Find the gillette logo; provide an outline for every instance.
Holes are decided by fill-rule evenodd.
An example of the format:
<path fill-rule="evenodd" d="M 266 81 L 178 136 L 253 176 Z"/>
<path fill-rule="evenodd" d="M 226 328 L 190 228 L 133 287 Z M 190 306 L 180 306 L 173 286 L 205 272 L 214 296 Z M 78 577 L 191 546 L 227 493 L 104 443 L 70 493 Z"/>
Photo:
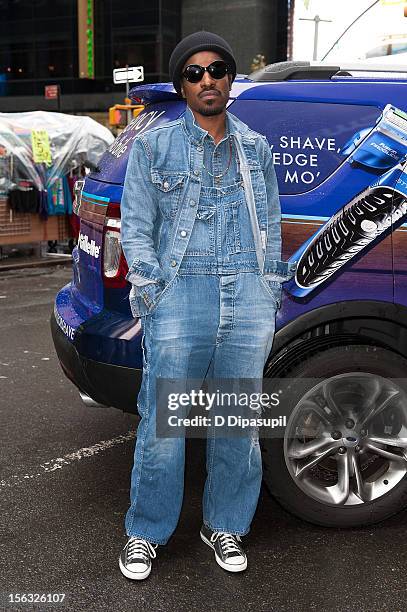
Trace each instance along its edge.
<path fill-rule="evenodd" d="M 96 259 L 99 257 L 100 250 L 100 246 L 96 246 L 94 239 L 90 241 L 88 236 L 81 233 L 79 235 L 78 244 L 79 248 Z"/>

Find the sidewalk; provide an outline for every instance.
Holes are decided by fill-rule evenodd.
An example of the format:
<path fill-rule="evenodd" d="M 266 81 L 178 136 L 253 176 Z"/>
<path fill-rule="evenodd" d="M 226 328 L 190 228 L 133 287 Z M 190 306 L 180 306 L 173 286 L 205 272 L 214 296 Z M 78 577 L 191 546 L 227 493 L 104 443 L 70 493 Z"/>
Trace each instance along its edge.
<path fill-rule="evenodd" d="M 16 270 L 27 268 L 48 267 L 58 265 L 71 265 L 72 261 L 72 256 L 69 254 L 48 254 L 42 257 L 34 256 L 13 257 L 2 259 L 0 261 L 0 274 L 5 271 Z"/>

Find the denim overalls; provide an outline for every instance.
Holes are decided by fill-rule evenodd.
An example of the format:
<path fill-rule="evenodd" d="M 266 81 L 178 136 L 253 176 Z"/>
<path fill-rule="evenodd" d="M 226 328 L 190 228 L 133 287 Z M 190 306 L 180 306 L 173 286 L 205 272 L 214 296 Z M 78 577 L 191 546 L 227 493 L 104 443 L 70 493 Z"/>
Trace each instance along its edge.
<path fill-rule="evenodd" d="M 125 527 L 128 536 L 138 536 L 158 544 L 165 544 L 177 526 L 183 499 L 185 447 L 185 438 L 160 438 L 156 436 L 156 386 L 158 377 L 201 380 L 208 378 L 262 378 L 264 366 L 271 349 L 275 327 L 275 316 L 280 300 L 280 292 L 267 282 L 259 271 L 242 181 L 238 169 L 236 149 L 234 145 L 229 168 L 224 177 L 217 181 L 203 167 L 201 189 L 194 225 L 187 248 L 177 273 L 166 286 L 158 302 L 147 316 L 142 316 L 143 377 L 138 399 L 138 408 L 141 418 L 138 428 L 131 479 L 130 506 L 126 514 Z M 206 461 L 207 477 L 203 494 L 203 520 L 212 530 L 244 535 L 248 532 L 257 505 L 262 477 L 262 463 L 257 428 L 249 435 L 232 438 L 217 438 L 214 431 L 208 432 Z M 203 140 L 205 168 L 215 175 L 222 173 L 228 165 L 230 156 L 230 140 L 227 121 L 225 138 L 216 146 L 212 137 L 198 126 L 191 112 L 185 114 L 186 128 Z"/>

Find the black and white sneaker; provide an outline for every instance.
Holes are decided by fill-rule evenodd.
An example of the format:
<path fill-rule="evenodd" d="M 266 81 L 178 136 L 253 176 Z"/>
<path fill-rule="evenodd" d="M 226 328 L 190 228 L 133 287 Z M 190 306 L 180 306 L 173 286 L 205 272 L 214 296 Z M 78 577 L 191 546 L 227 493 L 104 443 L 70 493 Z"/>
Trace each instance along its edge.
<path fill-rule="evenodd" d="M 215 551 L 215 558 L 218 564 L 224 569 L 231 572 L 238 572 L 247 569 L 247 558 L 243 549 L 239 543 L 241 540 L 240 536 L 224 532 L 219 532 L 213 531 L 204 524 L 203 524 L 200 531 L 200 535 L 202 540 Z"/>
<path fill-rule="evenodd" d="M 131 579 L 140 580 L 147 578 L 151 571 L 152 565 L 152 558 L 156 558 L 156 552 L 157 544 L 153 544 L 146 540 L 133 536 L 129 537 L 128 541 L 124 547 L 119 558 L 119 567 L 124 576 Z"/>

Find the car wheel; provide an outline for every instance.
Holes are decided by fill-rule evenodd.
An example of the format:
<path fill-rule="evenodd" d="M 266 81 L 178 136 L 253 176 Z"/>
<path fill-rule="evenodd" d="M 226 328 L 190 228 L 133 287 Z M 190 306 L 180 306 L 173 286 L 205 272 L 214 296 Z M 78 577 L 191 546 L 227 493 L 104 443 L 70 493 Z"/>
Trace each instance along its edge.
<path fill-rule="evenodd" d="M 345 527 L 371 524 L 384 520 L 407 506 L 407 386 L 405 378 L 407 371 L 407 360 L 386 349 L 372 346 L 351 345 L 327 349 L 311 356 L 284 374 L 284 380 L 279 379 L 279 387 L 289 399 L 289 412 L 283 439 L 271 439 L 263 429 L 261 433 L 265 485 L 280 504 L 298 517 L 319 525 Z"/>

